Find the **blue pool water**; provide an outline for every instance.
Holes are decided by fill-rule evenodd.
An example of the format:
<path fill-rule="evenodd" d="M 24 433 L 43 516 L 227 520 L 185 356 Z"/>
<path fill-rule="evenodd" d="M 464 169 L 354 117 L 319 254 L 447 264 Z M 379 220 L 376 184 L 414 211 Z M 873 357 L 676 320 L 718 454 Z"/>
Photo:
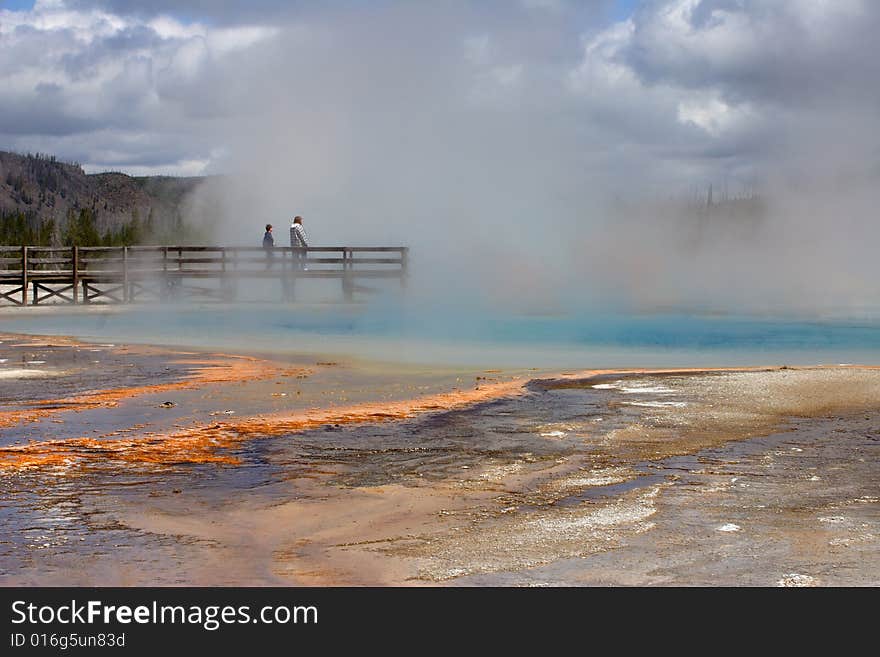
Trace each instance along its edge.
<path fill-rule="evenodd" d="M 394 306 L 293 306 L 252 304 L 229 306 L 144 306 L 125 308 L 29 309 L 4 315 L 0 330 L 7 332 L 66 335 L 104 341 L 149 343 L 279 354 L 311 354 L 430 365 L 548 367 L 682 366 L 844 363 L 880 364 L 880 319 L 819 319 L 658 314 L 627 315 L 604 312 L 584 312 L 552 316 L 520 316 Z"/>

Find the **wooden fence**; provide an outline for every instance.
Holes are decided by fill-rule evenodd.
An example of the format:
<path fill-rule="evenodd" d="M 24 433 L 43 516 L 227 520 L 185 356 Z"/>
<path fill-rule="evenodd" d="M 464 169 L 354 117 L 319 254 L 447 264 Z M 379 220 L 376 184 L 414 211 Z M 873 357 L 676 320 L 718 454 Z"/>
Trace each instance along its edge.
<path fill-rule="evenodd" d="M 352 300 L 355 293 L 374 291 L 358 281 L 373 279 L 397 279 L 403 287 L 407 278 L 408 251 L 407 247 L 278 247 L 267 250 L 259 247 L 183 246 L 84 247 L 0 246 L 0 303 L 19 305 L 51 303 L 129 303 L 143 301 L 166 301 L 185 298 L 201 298 L 205 300 L 232 301 L 238 299 L 238 282 L 247 279 L 279 280 L 283 299 L 293 300 L 297 281 L 313 279 L 339 279 L 346 300 Z"/>

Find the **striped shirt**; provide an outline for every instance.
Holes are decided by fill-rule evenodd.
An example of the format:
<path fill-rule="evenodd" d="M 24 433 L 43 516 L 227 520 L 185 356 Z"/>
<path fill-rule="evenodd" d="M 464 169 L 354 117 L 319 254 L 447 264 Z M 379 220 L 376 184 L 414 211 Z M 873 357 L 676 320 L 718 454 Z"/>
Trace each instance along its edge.
<path fill-rule="evenodd" d="M 290 242 L 292 247 L 307 247 L 309 246 L 306 234 L 302 224 L 292 224 L 290 230 Z"/>

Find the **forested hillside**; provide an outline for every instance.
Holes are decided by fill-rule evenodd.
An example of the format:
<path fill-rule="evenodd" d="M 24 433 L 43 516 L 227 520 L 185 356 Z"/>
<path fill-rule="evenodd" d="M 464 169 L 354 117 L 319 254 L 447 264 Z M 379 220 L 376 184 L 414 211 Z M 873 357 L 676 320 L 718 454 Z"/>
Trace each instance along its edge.
<path fill-rule="evenodd" d="M 205 178 L 135 177 L 120 173 L 86 174 L 79 164 L 58 161 L 54 156 L 35 154 L 23 155 L 0 151 L 0 243 L 7 245 L 127 245 L 147 243 L 177 243 L 198 241 L 198 234 L 184 220 L 186 199 Z"/>

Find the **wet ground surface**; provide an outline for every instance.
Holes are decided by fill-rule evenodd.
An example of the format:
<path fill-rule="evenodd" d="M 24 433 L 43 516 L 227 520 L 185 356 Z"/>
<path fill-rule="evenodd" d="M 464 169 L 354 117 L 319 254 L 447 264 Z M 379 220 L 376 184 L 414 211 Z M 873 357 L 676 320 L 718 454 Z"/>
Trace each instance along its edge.
<path fill-rule="evenodd" d="M 489 403 L 468 411 L 444 413 L 416 420 L 357 427 L 330 426 L 296 436 L 276 437 L 248 442 L 234 452 L 243 462 L 236 467 L 173 465 L 158 469 L 152 467 L 66 471 L 30 471 L 0 478 L 0 517 L 10 530 L 0 541 L 0 579 L 32 582 L 65 580 L 110 582 L 129 567 L 135 572 L 146 563 L 156 581 L 175 583 L 190 581 L 190 566 L 200 560 L 211 542 L 129 528 L 117 513 L 118 509 L 152 507 L 176 514 L 217 514 L 234 505 L 259 506 L 280 504 L 299 497 L 313 499 L 333 495 L 334 490 L 380 486 L 398 482 L 408 486 L 462 479 L 460 475 L 515 463 L 551 462 L 561 454 L 571 452 L 579 441 L 549 441 L 540 435 L 544 423 L 527 418 L 530 414 L 553 415 L 570 422 L 579 417 L 591 422 L 590 411 L 558 408 L 547 394 Z M 301 485 L 319 479 L 322 489 Z M 74 564 L 92 564 L 84 570 Z"/>
<path fill-rule="evenodd" d="M 327 425 L 318 430 L 249 441 L 234 449 L 241 465 L 173 464 L 106 469 L 29 470 L 0 476 L 0 584 L 178 584 L 393 583 L 471 585 L 683 584 L 827 585 L 880 583 L 880 415 L 875 406 L 880 377 L 869 371 L 778 371 L 610 377 L 579 381 L 532 383 L 525 395 L 407 420 L 356 426 Z M 332 387 L 300 381 L 304 394 L 316 400 L 353 382 L 351 371 L 331 369 Z M 400 395 L 430 383 L 428 373 L 401 383 Z M 363 395 L 376 394 L 364 375 Z M 799 405 L 807 417 L 785 416 Z M 856 409 L 838 400 L 855 398 Z"/>
<path fill-rule="evenodd" d="M 621 485 L 598 487 L 558 502 L 566 505 L 575 500 L 595 505 L 603 496 L 644 495 L 646 491 L 658 491 L 644 527 L 622 531 L 573 558 L 562 559 L 531 569 L 458 578 L 458 585 L 751 585 L 755 586 L 876 585 L 880 582 L 880 490 L 876 476 L 880 454 L 880 417 L 876 414 L 794 422 L 786 431 L 765 437 L 732 442 L 722 447 L 637 465 L 639 476 Z"/>
<path fill-rule="evenodd" d="M 0 335 L 0 399 L 0 448 L 42 441 L 87 438 L 98 440 L 168 434 L 182 428 L 197 427 L 247 417 L 349 406 L 367 401 L 392 402 L 452 389 L 474 386 L 474 372 L 413 367 L 403 368 L 375 364 L 365 367 L 332 361 L 303 358 L 273 359 L 272 355 L 244 357 L 216 353 L 109 344 L 88 344 L 66 339 Z"/>
<path fill-rule="evenodd" d="M 176 364 L 174 355 L 107 344 L 56 343 L 38 338 L 0 335 L 0 409 L 34 408 L 49 395 L 57 399 L 70 397 L 103 387 L 126 387 L 150 385 L 172 382 L 186 374 L 187 368 Z"/>

